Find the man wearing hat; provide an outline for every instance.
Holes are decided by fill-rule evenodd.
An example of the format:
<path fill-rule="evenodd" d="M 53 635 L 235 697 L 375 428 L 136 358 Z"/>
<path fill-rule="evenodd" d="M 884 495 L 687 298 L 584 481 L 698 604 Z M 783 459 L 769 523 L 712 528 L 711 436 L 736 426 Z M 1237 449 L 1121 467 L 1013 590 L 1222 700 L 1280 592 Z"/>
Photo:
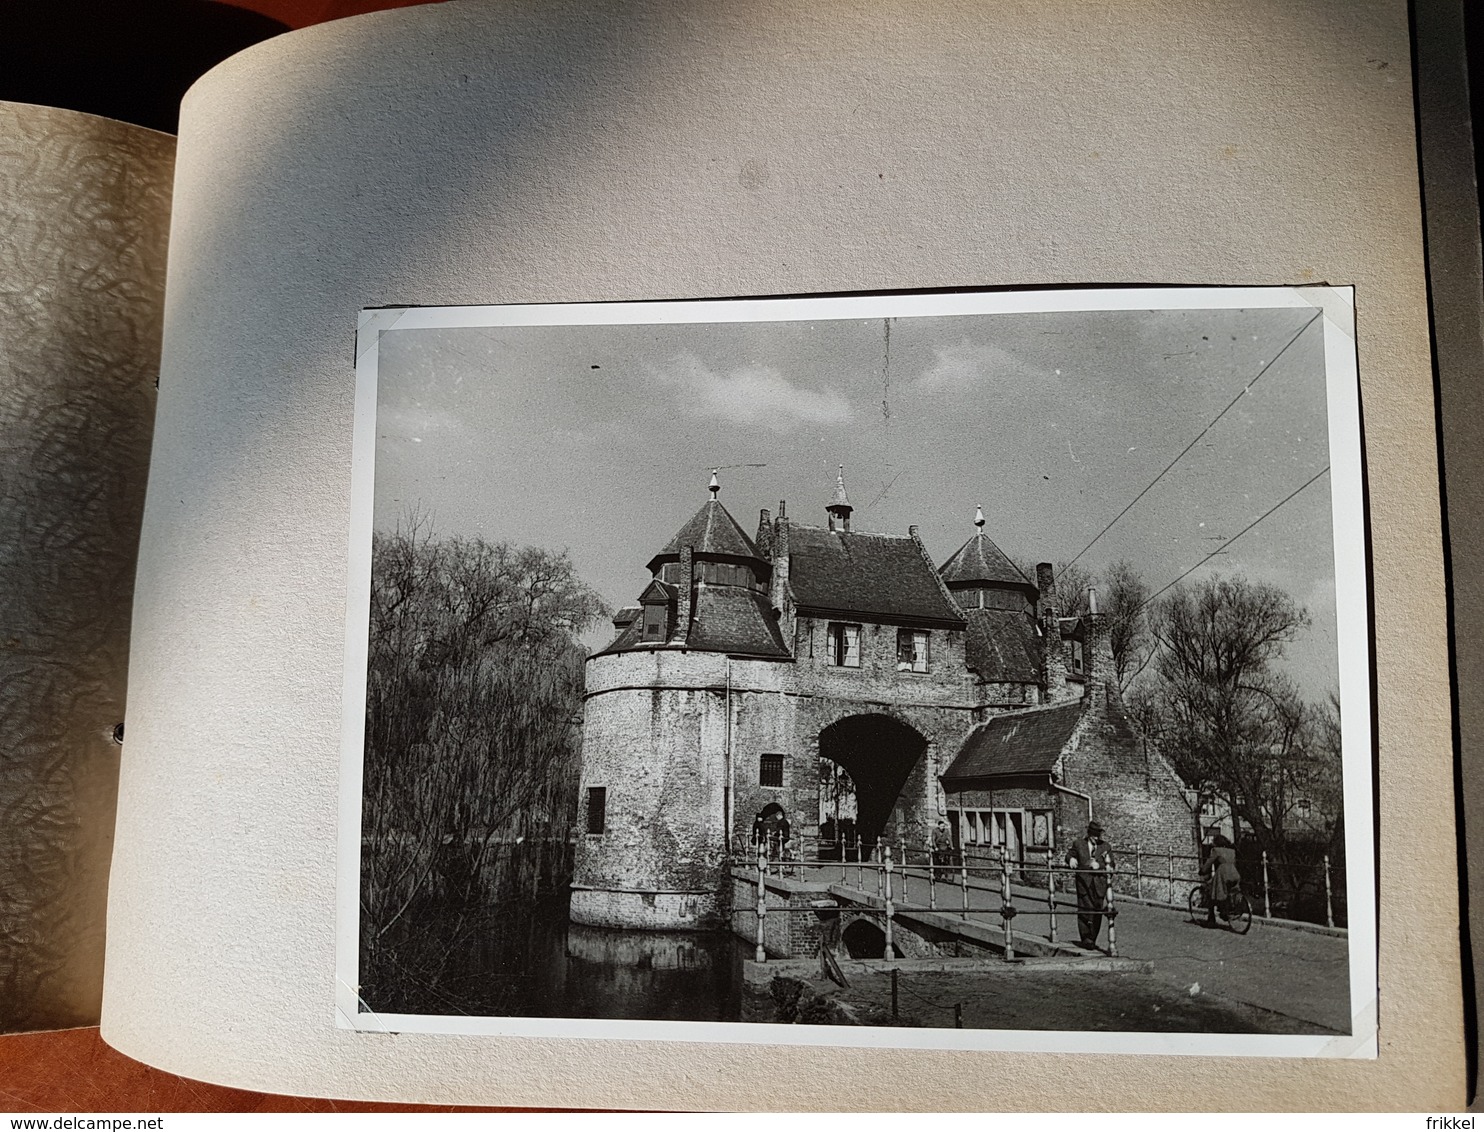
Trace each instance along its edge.
<path fill-rule="evenodd" d="M 1102 839 L 1103 829 L 1097 821 L 1089 821 L 1087 836 L 1073 842 L 1068 855 L 1068 865 L 1076 870 L 1076 884 L 1080 946 L 1095 951 L 1107 900 L 1108 887 L 1114 863 L 1110 847 Z"/>

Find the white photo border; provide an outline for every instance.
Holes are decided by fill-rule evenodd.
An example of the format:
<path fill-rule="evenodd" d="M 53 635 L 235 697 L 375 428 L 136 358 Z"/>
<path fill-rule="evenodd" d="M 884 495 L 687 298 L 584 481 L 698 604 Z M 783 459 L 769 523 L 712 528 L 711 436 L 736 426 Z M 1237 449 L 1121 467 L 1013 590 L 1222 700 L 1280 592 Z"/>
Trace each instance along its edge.
<path fill-rule="evenodd" d="M 360 314 L 355 349 L 355 386 L 338 842 L 335 1006 L 337 1026 L 351 1030 L 489 1036 L 1069 1053 L 1124 1053 L 1217 1056 L 1376 1058 L 1378 1015 L 1370 612 L 1354 287 L 1343 286 L 1172 287 L 1112 286 L 1099 288 L 703 300 L 364 309 Z M 1306 308 L 1322 311 L 1328 412 L 1345 814 L 1345 832 L 1351 1034 L 1337 1036 L 848 1027 L 751 1023 L 372 1013 L 359 998 L 359 915 L 365 692 L 367 674 L 379 340 L 385 331 L 481 327 L 775 322 L 1029 313 Z"/>

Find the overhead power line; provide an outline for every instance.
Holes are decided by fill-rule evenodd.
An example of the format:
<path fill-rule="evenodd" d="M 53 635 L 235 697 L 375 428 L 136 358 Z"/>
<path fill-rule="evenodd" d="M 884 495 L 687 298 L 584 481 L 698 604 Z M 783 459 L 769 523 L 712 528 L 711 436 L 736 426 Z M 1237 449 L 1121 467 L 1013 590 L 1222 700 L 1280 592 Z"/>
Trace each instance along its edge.
<path fill-rule="evenodd" d="M 1073 565 L 1151 490 L 1155 487 L 1175 465 L 1185 455 L 1248 393 L 1299 338 L 1305 331 L 1322 317 L 1322 310 L 1300 328 L 1288 342 L 1284 345 L 1222 410 L 1167 464 L 1163 470 L 1130 501 L 1067 565 Z"/>
<path fill-rule="evenodd" d="M 1214 557 L 1225 552 L 1232 544 L 1278 510 L 1331 470 L 1327 463 L 1319 472 L 1225 542 L 1223 546 L 1209 553 L 1193 566 L 1178 576 L 1144 601 L 1134 612 L 1137 613 L 1151 604 L 1166 592 Z"/>

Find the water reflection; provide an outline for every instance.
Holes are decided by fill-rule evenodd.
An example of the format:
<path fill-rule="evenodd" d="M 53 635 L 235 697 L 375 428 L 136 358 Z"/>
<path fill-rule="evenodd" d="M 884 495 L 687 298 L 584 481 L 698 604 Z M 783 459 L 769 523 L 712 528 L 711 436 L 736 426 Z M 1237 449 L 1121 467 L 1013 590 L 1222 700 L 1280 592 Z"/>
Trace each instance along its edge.
<path fill-rule="evenodd" d="M 740 1018 L 743 946 L 729 933 L 618 931 L 568 923 L 565 897 L 534 903 L 513 903 L 494 908 L 427 907 L 409 921 L 408 931 L 379 949 L 377 960 L 362 975 L 362 995 L 373 1010 L 396 1013 L 712 1021 L 734 1021 Z"/>

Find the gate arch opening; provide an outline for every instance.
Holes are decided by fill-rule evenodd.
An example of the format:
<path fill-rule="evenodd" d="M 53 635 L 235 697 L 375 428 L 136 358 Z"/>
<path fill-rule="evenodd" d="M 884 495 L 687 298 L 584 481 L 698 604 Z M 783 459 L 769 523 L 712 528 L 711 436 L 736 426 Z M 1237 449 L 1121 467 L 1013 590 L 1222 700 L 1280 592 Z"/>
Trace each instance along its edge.
<path fill-rule="evenodd" d="M 893 811 L 911 780 L 913 771 L 927 749 L 927 739 L 912 727 L 892 717 L 874 713 L 846 717 L 824 728 L 819 734 L 821 827 L 828 820 L 836 830 L 848 823 L 868 853 L 878 837 L 888 832 Z M 918 804 L 921 799 L 905 798 L 910 807 Z"/>

